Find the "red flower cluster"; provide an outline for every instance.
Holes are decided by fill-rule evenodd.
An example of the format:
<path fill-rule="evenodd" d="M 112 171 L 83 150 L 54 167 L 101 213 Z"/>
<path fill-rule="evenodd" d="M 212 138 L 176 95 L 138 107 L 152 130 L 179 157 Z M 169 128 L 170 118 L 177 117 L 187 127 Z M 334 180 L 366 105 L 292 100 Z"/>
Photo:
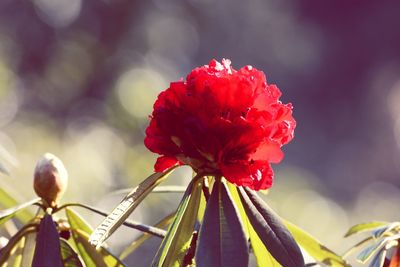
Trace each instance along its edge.
<path fill-rule="evenodd" d="M 279 163 L 283 157 L 281 146 L 289 142 L 293 137 L 296 123 L 292 115 L 292 104 L 282 104 L 279 100 L 281 93 L 275 85 L 267 85 L 264 73 L 250 66 L 246 66 L 237 71 L 232 68 L 229 60 L 223 60 L 222 64 L 213 59 L 209 64 L 195 69 L 188 75 L 186 81 L 173 82 L 168 89 L 160 93 L 154 107 L 150 124 L 146 131 L 145 145 L 150 150 L 161 155 L 155 165 L 155 171 L 159 172 L 178 164 L 188 164 L 198 173 L 206 175 L 223 176 L 229 181 L 239 186 L 246 186 L 254 190 L 267 189 L 272 185 L 273 175 L 270 163 Z"/>

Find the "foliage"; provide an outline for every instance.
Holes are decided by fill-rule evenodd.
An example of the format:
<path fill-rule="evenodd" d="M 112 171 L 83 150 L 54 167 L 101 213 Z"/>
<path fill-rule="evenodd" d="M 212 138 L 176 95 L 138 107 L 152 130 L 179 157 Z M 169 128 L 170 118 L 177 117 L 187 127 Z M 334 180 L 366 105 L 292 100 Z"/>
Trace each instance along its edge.
<path fill-rule="evenodd" d="M 153 260 L 152 266 L 248 266 L 249 253 L 254 253 L 259 266 L 281 266 L 288 267 L 305 265 L 299 245 L 313 257 L 320 264 L 324 266 L 349 266 L 340 256 L 331 251 L 310 235 L 296 226 L 281 219 L 253 190 L 243 187 L 238 187 L 230 183 L 221 177 L 214 178 L 197 174 L 189 184 L 185 192 L 173 218 L 169 216 L 161 221 L 157 226 L 165 226 L 166 221 L 172 221 L 162 242 Z M 110 215 L 105 219 L 93 233 L 90 240 L 95 246 L 100 246 L 110 235 L 139 204 L 158 181 L 164 179 L 173 169 L 150 176 L 123 199 Z M 127 251 L 122 253 L 124 259 L 147 239 L 145 235 L 136 240 Z"/>
<path fill-rule="evenodd" d="M 355 225 L 349 229 L 345 236 L 346 237 L 364 232 L 368 232 L 368 236 L 349 249 L 349 251 L 345 254 L 348 255 L 358 248 L 365 246 L 357 256 L 357 260 L 363 264 L 369 261 L 369 267 L 400 267 L 400 222 L 369 222 Z"/>

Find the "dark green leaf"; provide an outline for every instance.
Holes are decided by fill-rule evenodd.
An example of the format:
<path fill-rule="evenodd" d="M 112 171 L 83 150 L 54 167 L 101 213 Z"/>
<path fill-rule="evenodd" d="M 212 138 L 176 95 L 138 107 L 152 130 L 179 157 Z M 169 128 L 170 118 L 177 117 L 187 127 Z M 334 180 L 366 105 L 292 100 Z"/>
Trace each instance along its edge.
<path fill-rule="evenodd" d="M 307 251 L 307 253 L 317 261 L 325 264 L 332 267 L 337 267 L 348 266 L 344 259 L 323 245 L 315 238 L 308 233 L 288 221 L 284 221 L 286 226 L 293 236 L 296 241 L 303 249 Z"/>
<path fill-rule="evenodd" d="M 367 231 L 373 230 L 379 227 L 382 227 L 389 224 L 390 223 L 386 222 L 374 221 L 376 222 L 371 222 L 358 224 L 353 226 L 349 229 L 345 235 L 345 237 L 351 236 L 351 235 L 362 232 Z"/>
<path fill-rule="evenodd" d="M 239 190 L 241 199 L 249 219 L 249 221 L 252 225 L 260 238 L 271 254 L 283 267 L 300 267 L 305 265 L 303 257 L 300 249 L 290 233 L 278 217 L 261 198 L 258 197 L 256 193 L 250 190 L 240 187 Z"/>
<path fill-rule="evenodd" d="M 230 183 L 227 183 L 230 192 L 235 203 L 239 210 L 242 219 L 245 226 L 245 230 L 246 235 L 250 240 L 250 244 L 253 252 L 256 258 L 257 264 L 259 266 L 279 267 L 281 266 L 272 256 L 267 249 L 264 244 L 261 240 L 248 220 L 246 212 L 244 208 L 237 190 L 237 186 Z"/>
<path fill-rule="evenodd" d="M 169 266 L 167 267 L 174 266 L 178 267 L 184 265 L 183 263 L 186 252 L 190 246 L 193 233 L 197 219 L 198 212 L 202 190 L 202 181 L 199 177 L 195 177 L 189 185 L 179 206 L 174 220 L 167 232 L 167 236 L 165 237 L 155 258 L 151 266 Z"/>
<path fill-rule="evenodd" d="M 120 259 L 123 260 L 129 255 L 133 252 L 139 247 L 147 240 L 151 237 L 152 237 L 152 235 L 148 233 L 143 233 L 140 237 L 133 241 L 131 244 L 124 248 L 124 249 L 120 255 Z M 172 213 L 167 216 L 154 225 L 154 227 L 161 229 L 167 226 L 172 222 L 175 217 L 175 213 Z"/>
<path fill-rule="evenodd" d="M 78 255 L 72 248 L 67 241 L 61 238 L 60 240 L 61 254 L 62 257 L 63 267 L 83 267 L 83 265 L 80 260 Z"/>
<path fill-rule="evenodd" d="M 39 231 L 37 235 L 36 245 L 32 265 L 32 267 L 53 267 L 62 266 L 62 261 L 60 249 L 59 235 L 54 222 L 51 215 L 46 213 L 41 220 L 39 227 Z"/>
<path fill-rule="evenodd" d="M 246 236 L 242 220 L 238 209 L 234 203 L 232 197 L 226 187 L 226 184 L 221 182 L 220 180 L 216 180 L 214 184 L 214 188 L 208 201 L 203 220 L 200 230 L 195 259 L 196 259 L 196 266 L 201 267 L 218 267 L 223 266 L 240 267 L 244 267 L 248 266 L 249 254 L 249 245 Z"/>
<path fill-rule="evenodd" d="M 135 209 L 144 198 L 172 172 L 173 168 L 172 168 L 167 171 L 162 173 L 155 173 L 148 177 L 129 193 L 111 213 L 103 221 L 95 230 L 92 234 L 90 238 L 90 243 L 98 247 L 120 226 Z"/>

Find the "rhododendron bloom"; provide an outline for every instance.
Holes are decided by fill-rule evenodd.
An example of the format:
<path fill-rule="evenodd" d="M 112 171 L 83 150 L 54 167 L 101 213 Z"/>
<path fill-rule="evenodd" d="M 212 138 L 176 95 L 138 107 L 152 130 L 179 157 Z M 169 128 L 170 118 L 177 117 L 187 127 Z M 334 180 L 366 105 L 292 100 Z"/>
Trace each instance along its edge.
<path fill-rule="evenodd" d="M 246 66 L 237 71 L 232 68 L 229 60 L 224 60 L 220 63 L 213 59 L 209 64 L 195 69 L 183 80 L 171 83 L 168 89 L 160 93 L 155 103 L 150 123 L 146 131 L 145 145 L 150 150 L 161 155 L 155 165 L 155 171 L 160 172 L 179 164 L 190 165 L 197 173 L 215 176 L 223 176 L 230 182 L 240 186 L 246 186 L 254 190 L 267 189 L 272 185 L 273 175 L 270 163 L 279 163 L 283 157 L 281 147 L 293 138 L 296 123 L 292 115 L 292 104 L 282 104 L 279 100 L 281 93 L 277 86 L 267 84 L 264 73 L 250 66 Z"/>

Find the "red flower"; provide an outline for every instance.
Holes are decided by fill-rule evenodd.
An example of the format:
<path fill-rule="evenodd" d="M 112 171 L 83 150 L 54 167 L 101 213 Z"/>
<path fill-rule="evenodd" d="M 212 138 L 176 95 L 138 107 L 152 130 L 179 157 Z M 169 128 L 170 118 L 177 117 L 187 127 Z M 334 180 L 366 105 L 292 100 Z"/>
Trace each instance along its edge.
<path fill-rule="evenodd" d="M 239 186 L 246 186 L 254 190 L 267 189 L 272 185 L 273 175 L 270 163 L 279 163 L 283 157 L 281 146 L 289 142 L 293 137 L 296 122 L 292 116 L 292 104 L 282 104 L 279 100 L 281 93 L 275 85 L 267 85 L 264 73 L 250 66 L 246 66 L 237 71 L 232 68 L 229 60 L 223 60 L 222 64 L 213 59 L 209 64 L 195 69 L 188 75 L 186 81 L 173 82 L 168 89 L 160 93 L 154 107 L 150 123 L 146 131 L 145 145 L 150 150 L 161 155 L 155 165 L 155 171 L 159 172 L 178 164 L 188 164 L 198 173 L 217 176 L 222 175 L 229 181 Z"/>

